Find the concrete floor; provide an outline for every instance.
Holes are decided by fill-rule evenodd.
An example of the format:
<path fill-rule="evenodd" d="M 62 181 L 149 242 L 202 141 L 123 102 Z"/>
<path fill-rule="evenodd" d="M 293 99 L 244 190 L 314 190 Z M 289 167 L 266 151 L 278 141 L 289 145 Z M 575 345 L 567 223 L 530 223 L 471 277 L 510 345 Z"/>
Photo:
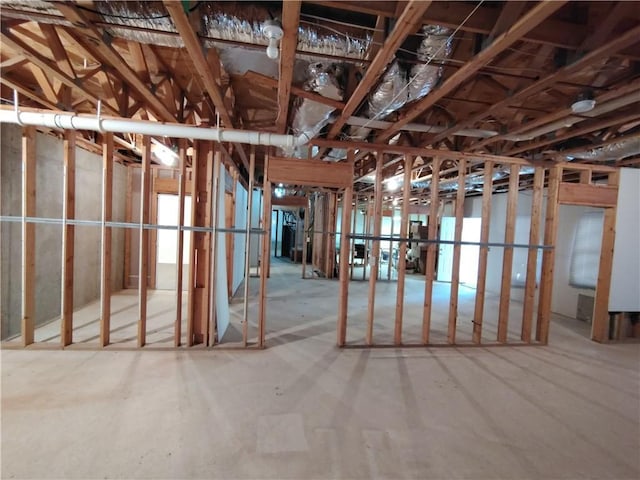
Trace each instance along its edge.
<path fill-rule="evenodd" d="M 2 478 L 320 478 L 471 478 L 587 478 L 636 479 L 640 477 L 640 346 L 636 344 L 600 345 L 587 340 L 587 327 L 572 319 L 554 318 L 549 347 L 335 349 L 334 345 L 338 283 L 330 280 L 297 280 L 300 267 L 274 261 L 269 287 L 268 350 L 257 351 L 165 349 L 170 345 L 173 296 L 158 291 L 150 297 L 149 351 L 85 349 L 82 345 L 92 345 L 97 327 L 91 305 L 76 313 L 78 347 L 67 350 L 2 350 Z M 123 292 L 113 297 L 114 311 L 123 318 L 115 322 L 114 339 L 121 348 L 135 343 L 136 292 Z M 385 343 L 391 338 L 395 284 L 381 282 L 376 292 L 376 342 Z M 367 282 L 351 282 L 349 339 L 353 344 L 363 340 Z M 419 336 L 419 318 L 422 278 L 409 276 L 404 332 L 407 343 Z M 442 342 L 446 331 L 447 285 L 437 285 L 433 339 Z M 468 339 L 474 290 L 461 288 L 459 338 Z M 496 298 L 487 298 L 486 339 L 494 339 Z M 237 340 L 241 304 L 233 303 L 229 341 Z M 40 341 L 57 342 L 55 322 L 37 332 Z M 512 318 L 518 318 L 520 306 L 512 301 Z M 509 330 L 515 339 L 520 326 L 516 320 Z M 250 311 L 255 319 L 255 302 Z"/>

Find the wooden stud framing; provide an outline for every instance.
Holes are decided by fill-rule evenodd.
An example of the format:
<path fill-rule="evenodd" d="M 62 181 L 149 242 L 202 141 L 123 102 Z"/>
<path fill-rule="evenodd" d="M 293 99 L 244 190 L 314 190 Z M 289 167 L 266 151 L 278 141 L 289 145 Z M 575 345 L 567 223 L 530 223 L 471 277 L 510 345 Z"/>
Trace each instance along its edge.
<path fill-rule="evenodd" d="M 157 230 L 154 229 L 149 232 L 150 241 L 149 246 L 149 280 L 148 285 L 150 289 L 156 289 L 157 250 L 158 234 Z M 151 223 L 157 224 L 158 206 L 158 195 L 155 190 L 155 184 L 158 178 L 158 174 L 159 170 L 156 168 L 151 168 L 151 180 L 150 180 L 152 187 L 150 190 L 150 198 L 151 206 L 150 217 Z"/>
<path fill-rule="evenodd" d="M 353 212 L 352 206 L 353 192 L 353 187 L 347 187 L 344 191 L 342 201 L 341 235 L 340 240 L 340 257 L 339 276 L 340 288 L 338 312 L 337 339 L 337 344 L 340 348 L 345 345 L 346 339 L 348 307 L 349 267 L 350 255 L 352 250 L 351 243 L 349 236 L 350 232 L 351 216 Z M 348 150 L 348 163 L 353 166 L 353 150 Z"/>
<path fill-rule="evenodd" d="M 397 272 L 397 285 L 394 334 L 394 345 L 402 345 L 402 329 L 404 300 L 406 265 L 406 255 L 407 245 L 406 241 L 399 241 L 399 250 Z M 411 169 L 413 160 L 411 156 L 405 154 L 402 206 L 401 212 L 400 233 L 400 238 L 406 238 L 408 227 L 408 217 L 411 186 Z M 392 262 L 392 249 L 390 249 L 389 264 Z"/>
<path fill-rule="evenodd" d="M 217 291 L 216 287 L 218 271 L 218 257 L 217 252 L 220 247 L 218 239 L 218 235 L 226 235 L 223 233 L 218 233 L 214 231 L 210 234 L 209 255 L 209 267 L 210 271 L 209 288 L 209 312 L 208 316 L 209 322 L 207 340 L 207 345 L 211 347 L 217 342 Z M 221 150 L 213 143 L 209 154 L 213 154 L 213 164 L 212 179 L 210 189 L 209 203 L 210 207 L 210 228 L 218 229 L 220 215 L 225 215 L 220 211 L 219 204 L 220 190 L 222 190 L 224 196 L 225 184 L 225 171 L 221 159 Z"/>
<path fill-rule="evenodd" d="M 450 293 L 449 313 L 448 322 L 448 334 L 447 336 L 449 344 L 455 344 L 456 332 L 456 326 L 458 314 L 458 297 L 460 274 L 461 245 L 457 243 L 453 246 L 452 275 Z M 465 185 L 466 161 L 460 160 L 458 166 L 458 187 L 455 204 L 455 218 L 454 241 L 459 243 L 462 238 L 462 234 L 465 194 L 466 194 Z"/>
<path fill-rule="evenodd" d="M 265 232 L 262 239 L 260 282 L 259 305 L 258 334 L 258 347 L 263 348 L 265 344 L 266 306 L 266 299 L 268 268 L 268 258 L 270 254 L 271 210 L 271 199 L 272 191 L 271 181 L 265 175 L 263 191 L 263 224 L 262 228 Z M 265 172 L 268 172 L 268 166 L 270 159 L 267 155 L 265 158 Z"/>
<path fill-rule="evenodd" d="M 509 313 L 509 305 L 511 298 L 511 281 L 514 251 L 512 247 L 506 246 L 503 250 L 503 256 L 500 299 L 499 304 L 498 326 L 497 341 L 504 344 L 507 340 Z M 519 185 L 519 165 L 511 165 L 509 177 L 509 187 L 507 205 L 505 234 L 504 241 L 505 245 L 514 243 L 515 237 L 515 227 Z"/>
<path fill-rule="evenodd" d="M 132 229 L 125 229 L 124 234 L 124 274 L 123 289 L 131 288 L 133 286 L 131 282 L 131 271 Z M 125 222 L 129 223 L 132 222 L 132 202 L 133 180 L 133 167 L 127 167 L 127 188 L 125 200 Z"/>
<path fill-rule="evenodd" d="M 352 211 L 352 221 L 351 232 L 354 233 L 356 232 L 356 222 L 358 207 L 359 196 L 356 193 L 355 198 L 355 205 Z M 355 240 L 351 244 L 350 257 L 351 257 L 350 262 L 350 280 L 353 280 L 354 269 L 355 255 L 355 246 L 354 248 Z M 351 151 L 349 149 L 348 156 Z"/>
<path fill-rule="evenodd" d="M 527 343 L 531 343 L 531 331 L 535 304 L 535 297 L 537 278 L 537 268 L 538 248 L 530 248 L 528 252 L 523 311 L 521 335 L 521 339 Z M 540 222 L 544 182 L 544 169 L 536 168 L 534 175 L 531 214 L 531 219 L 529 240 L 529 244 L 532 245 L 539 243 L 540 231 Z"/>
<path fill-rule="evenodd" d="M 243 346 L 246 347 L 248 343 L 248 302 L 249 292 L 250 272 L 251 230 L 252 224 L 253 198 L 255 163 L 255 146 L 251 146 L 250 154 L 249 173 L 248 171 L 249 178 L 248 187 L 246 225 L 246 229 L 244 259 L 244 269 L 243 314 L 242 332 L 243 338 Z"/>
<path fill-rule="evenodd" d="M 101 281 L 100 304 L 101 309 L 100 320 L 100 346 L 105 347 L 110 343 L 111 297 L 111 263 L 112 255 L 111 251 L 112 241 L 112 229 L 105 223 L 112 221 L 113 171 L 113 150 L 114 146 L 112 133 L 105 133 L 103 143 L 102 194 L 101 260 Z"/>
<path fill-rule="evenodd" d="M 607 342 L 609 339 L 609 317 L 608 306 L 610 291 L 614 244 L 615 243 L 616 207 L 611 207 L 604 210 L 603 228 L 600 259 L 594 303 L 594 309 L 591 335 L 591 339 L 598 342 Z M 619 181 L 619 172 L 609 173 L 608 186 L 617 188 Z"/>
<path fill-rule="evenodd" d="M 555 254 L 555 248 L 544 250 L 543 254 L 537 318 L 536 333 L 536 340 L 543 344 L 547 344 L 549 331 L 553 285 Z M 550 169 L 548 184 L 547 199 L 547 206 L 545 220 L 544 245 L 555 247 L 558 224 L 558 198 L 559 184 L 562 177 L 563 167 L 559 165 Z"/>
<path fill-rule="evenodd" d="M 75 144 L 76 132 L 68 129 L 64 134 L 63 147 L 63 212 L 61 290 L 61 343 L 63 347 L 71 344 L 73 335 L 74 281 L 74 257 L 75 227 L 65 221 L 75 219 L 75 156 L 76 148 Z"/>
<path fill-rule="evenodd" d="M 373 229 L 373 234 L 376 239 L 372 241 L 371 267 L 369 274 L 369 291 L 368 296 L 367 327 L 365 341 L 366 345 L 373 345 L 373 328 L 375 312 L 375 296 L 376 284 L 379 270 L 380 242 L 379 238 L 381 233 L 382 203 L 382 182 L 383 154 L 379 152 L 376 155 L 376 167 L 375 190 L 374 209 L 373 220 L 374 224 Z"/>
<path fill-rule="evenodd" d="M 478 270 L 474 312 L 473 333 L 472 338 L 474 343 L 480 344 L 482 335 L 482 326 L 484 314 L 484 309 L 486 286 L 486 280 L 488 257 L 488 246 L 480 246 Z M 481 222 L 480 242 L 486 244 L 489 240 L 492 190 L 493 182 L 493 162 L 485 162 L 484 169 Z"/>
<path fill-rule="evenodd" d="M 435 274 L 435 269 L 438 244 L 430 243 L 427 248 L 427 254 L 425 272 L 425 289 L 423 310 L 422 344 L 429 344 L 432 307 L 433 285 Z M 439 188 L 439 182 L 441 159 L 436 156 L 432 161 L 432 172 L 430 192 L 430 205 L 428 227 L 428 238 L 431 240 L 436 240 L 438 233 Z"/>
<path fill-rule="evenodd" d="M 305 208 L 305 212 L 303 238 L 302 268 L 302 279 L 306 278 L 307 255 L 308 247 L 308 241 L 309 219 L 310 210 L 309 203 L 309 198 L 308 194 L 305 194 L 306 204 Z"/>
<path fill-rule="evenodd" d="M 23 127 L 22 136 L 22 217 L 22 299 L 21 312 L 22 316 L 21 323 L 22 345 L 26 347 L 34 342 L 35 296 L 36 278 L 35 263 L 36 259 L 35 224 L 26 222 L 25 217 L 34 217 L 36 212 L 36 130 L 33 126 Z"/>
<path fill-rule="evenodd" d="M 325 253 L 324 257 L 325 263 L 325 272 L 326 278 L 334 278 L 335 256 L 335 235 L 337 216 L 337 194 L 333 192 L 328 194 L 327 201 L 327 208 L 325 211 L 325 226 L 324 230 L 325 244 Z"/>
<path fill-rule="evenodd" d="M 181 228 L 184 224 L 185 196 L 186 174 L 186 157 L 187 143 L 186 139 L 180 139 L 178 153 L 179 162 L 178 183 L 178 197 L 179 203 L 177 223 L 179 227 L 177 241 L 176 284 L 176 316 L 174 326 L 174 346 L 177 347 L 181 345 L 182 324 L 182 303 L 183 294 L 182 290 L 183 280 L 183 268 L 184 230 Z"/>
<path fill-rule="evenodd" d="M 139 249 L 138 284 L 139 306 L 138 333 L 138 347 L 143 347 L 146 342 L 147 301 L 149 250 L 149 230 L 145 229 L 144 225 L 149 223 L 150 180 L 150 159 L 151 155 L 150 146 L 150 137 L 144 135 L 142 148 L 141 171 L 140 208 Z"/>

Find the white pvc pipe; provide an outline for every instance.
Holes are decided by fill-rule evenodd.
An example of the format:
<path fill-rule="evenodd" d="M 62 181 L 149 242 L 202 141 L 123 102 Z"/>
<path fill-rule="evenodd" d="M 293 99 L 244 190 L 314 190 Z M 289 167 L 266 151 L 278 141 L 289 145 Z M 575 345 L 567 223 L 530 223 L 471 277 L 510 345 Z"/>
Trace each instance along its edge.
<path fill-rule="evenodd" d="M 22 125 L 28 125 L 70 130 L 87 130 L 101 132 L 126 133 L 133 133 L 152 136 L 164 136 L 172 138 L 183 138 L 247 144 L 293 148 L 306 144 L 309 140 L 305 135 L 295 136 L 264 132 L 200 127 L 182 124 L 99 116 L 60 111 L 29 109 L 24 111 L 12 106 L 0 106 L 0 123 L 12 123 Z"/>

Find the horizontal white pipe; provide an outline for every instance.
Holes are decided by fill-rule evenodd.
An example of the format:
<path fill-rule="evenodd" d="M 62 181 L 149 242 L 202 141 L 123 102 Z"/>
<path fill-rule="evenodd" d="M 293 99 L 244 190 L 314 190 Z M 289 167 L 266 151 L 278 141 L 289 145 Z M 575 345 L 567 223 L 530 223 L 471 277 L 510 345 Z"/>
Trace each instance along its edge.
<path fill-rule="evenodd" d="M 258 145 L 292 148 L 306 144 L 309 140 L 305 135 L 295 136 L 264 132 L 200 127 L 175 123 L 169 123 L 82 114 L 76 114 L 71 112 L 31 109 L 22 111 L 11 106 L 0 106 L 0 123 L 12 123 L 22 125 L 28 125 L 70 130 L 87 130 L 101 132 L 124 133 L 133 133 L 152 136 L 164 136 L 172 138 L 183 138 Z"/>

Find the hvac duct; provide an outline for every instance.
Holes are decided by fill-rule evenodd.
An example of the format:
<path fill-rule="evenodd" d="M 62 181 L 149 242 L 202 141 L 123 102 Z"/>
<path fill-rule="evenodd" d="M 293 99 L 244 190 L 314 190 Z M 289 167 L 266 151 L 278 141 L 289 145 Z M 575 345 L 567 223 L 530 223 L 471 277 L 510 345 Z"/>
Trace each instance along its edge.
<path fill-rule="evenodd" d="M 128 133 L 135 133 L 144 135 L 196 139 L 256 145 L 273 146 L 284 148 L 294 148 L 307 143 L 309 139 L 303 134 L 298 136 L 275 134 L 262 132 L 212 128 L 160 122 L 70 113 L 70 112 L 30 109 L 20 110 L 15 107 L 0 106 L 0 123 L 12 123 L 22 125 L 29 125 L 68 130 L 87 130 L 99 132 Z"/>
<path fill-rule="evenodd" d="M 572 153 L 564 156 L 568 160 L 572 160 L 577 159 L 593 161 L 614 161 L 621 160 L 627 157 L 640 154 L 640 135 L 635 137 L 623 139 L 605 146 Z"/>

